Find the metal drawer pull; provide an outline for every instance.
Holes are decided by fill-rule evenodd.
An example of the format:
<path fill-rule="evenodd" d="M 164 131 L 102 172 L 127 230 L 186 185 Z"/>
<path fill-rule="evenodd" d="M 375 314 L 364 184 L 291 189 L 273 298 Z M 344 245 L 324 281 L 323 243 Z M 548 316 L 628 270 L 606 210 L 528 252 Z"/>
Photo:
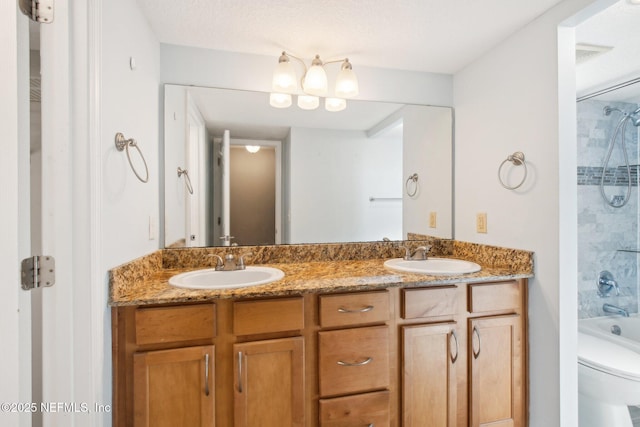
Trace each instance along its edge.
<path fill-rule="evenodd" d="M 473 335 L 475 335 L 477 337 L 478 347 L 476 352 L 475 346 L 472 345 L 473 349 L 473 355 L 476 360 L 479 356 L 481 351 L 481 341 L 478 329 L 477 330 L 477 326 L 474 326 L 473 331 Z"/>
<path fill-rule="evenodd" d="M 340 307 L 337 310 L 338 312 L 343 313 L 363 313 L 371 311 L 374 309 L 374 306 L 370 305 L 356 310 L 351 310 L 346 308 Z"/>
<path fill-rule="evenodd" d="M 242 361 L 243 357 L 242 356 L 242 352 L 238 352 L 238 392 L 243 394 L 242 377 Z"/>
<path fill-rule="evenodd" d="M 210 395 L 209 382 L 209 353 L 205 354 L 205 395 L 208 396 Z"/>
<path fill-rule="evenodd" d="M 452 352 L 450 355 L 452 364 L 453 363 L 455 363 L 458 357 L 459 351 L 457 335 L 456 336 L 455 330 L 451 330 L 450 338 L 452 338 L 454 339 L 455 347 L 455 356 Z"/>
<path fill-rule="evenodd" d="M 372 362 L 373 360 L 373 358 L 372 357 L 368 357 L 367 359 L 361 362 L 351 362 L 337 361 L 337 364 L 341 366 L 363 366 L 368 364 Z"/>

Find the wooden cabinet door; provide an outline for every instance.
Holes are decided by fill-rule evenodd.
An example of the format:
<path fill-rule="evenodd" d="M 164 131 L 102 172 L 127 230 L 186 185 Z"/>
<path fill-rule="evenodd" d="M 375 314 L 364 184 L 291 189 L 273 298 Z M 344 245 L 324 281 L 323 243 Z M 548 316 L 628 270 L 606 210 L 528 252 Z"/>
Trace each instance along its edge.
<path fill-rule="evenodd" d="M 215 427 L 214 378 L 214 345 L 135 353 L 133 366 L 134 416 L 134 427 Z"/>
<path fill-rule="evenodd" d="M 494 427 L 524 427 L 523 413 L 524 409 L 524 395 L 523 348 L 521 340 L 521 319 L 519 315 L 508 315 L 473 319 L 469 320 L 469 362 L 470 423 L 471 427 L 489 426 Z"/>
<path fill-rule="evenodd" d="M 283 427 L 304 426 L 304 342 L 302 337 L 287 338 L 234 344 L 234 409 L 235 427 Z"/>
<path fill-rule="evenodd" d="M 439 324 L 419 325 L 402 327 L 403 362 L 402 409 L 403 427 L 454 427 L 456 423 L 457 376 L 456 371 L 458 366 L 465 363 L 465 355 L 459 353 L 459 348 L 454 323 Z"/>

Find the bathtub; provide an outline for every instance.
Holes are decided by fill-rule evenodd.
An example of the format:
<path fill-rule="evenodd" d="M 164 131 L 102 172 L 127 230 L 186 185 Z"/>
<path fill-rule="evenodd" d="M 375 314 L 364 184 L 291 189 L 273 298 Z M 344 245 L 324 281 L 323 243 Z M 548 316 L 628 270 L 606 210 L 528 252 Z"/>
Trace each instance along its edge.
<path fill-rule="evenodd" d="M 628 407 L 640 405 L 640 317 L 636 315 L 627 318 L 618 315 L 579 320 L 578 353 L 578 386 L 579 426 L 584 427 L 634 427 Z"/>
<path fill-rule="evenodd" d="M 579 331 L 585 333 L 600 337 L 631 349 L 640 353 L 640 317 L 636 314 L 629 317 L 616 316 L 609 316 L 579 320 Z"/>

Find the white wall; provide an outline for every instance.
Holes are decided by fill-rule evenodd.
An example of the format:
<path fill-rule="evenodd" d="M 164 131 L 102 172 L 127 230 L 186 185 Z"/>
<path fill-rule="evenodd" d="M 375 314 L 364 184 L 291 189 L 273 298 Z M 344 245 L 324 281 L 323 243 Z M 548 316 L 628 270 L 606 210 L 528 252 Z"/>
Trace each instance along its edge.
<path fill-rule="evenodd" d="M 106 270 L 158 249 L 158 239 L 149 240 L 149 217 L 157 226 L 159 210 L 159 168 L 158 153 L 159 143 L 158 132 L 159 112 L 160 48 L 157 40 L 135 2 L 124 0 L 111 0 L 102 2 L 102 55 L 102 149 L 103 187 L 101 207 L 102 211 L 102 265 Z M 113 142 L 116 132 L 122 132 L 126 138 L 134 138 L 138 143 L 149 167 L 149 180 L 146 184 L 139 181 L 131 170 L 125 153 L 117 151 Z M 144 177 L 144 169 L 141 164 L 136 150 L 130 150 L 132 159 L 139 168 L 139 173 Z M 135 70 L 130 68 L 130 57 L 136 62 Z"/>
<path fill-rule="evenodd" d="M 574 252 L 569 242 L 559 240 L 562 227 L 570 237 L 576 221 L 560 224 L 564 214 L 561 210 L 560 191 L 562 183 L 573 178 L 573 190 L 575 194 L 575 164 L 559 162 L 573 151 L 575 158 L 575 122 L 562 127 L 558 117 L 575 118 L 575 73 L 571 66 L 573 46 L 561 42 L 560 49 L 564 56 L 558 57 L 558 25 L 591 2 L 585 0 L 566 0 L 534 21 L 454 76 L 454 106 L 456 110 L 455 189 L 455 221 L 456 239 L 535 251 L 535 277 L 529 284 L 530 378 L 530 427 L 577 426 L 576 341 L 575 321 L 561 322 L 564 317 L 576 319 L 576 283 L 560 283 L 560 245 Z M 530 174 L 521 189 L 510 191 L 503 189 L 496 178 L 500 162 L 515 151 L 524 151 Z M 488 218 L 488 234 L 475 233 L 475 214 L 486 211 Z M 563 341 L 574 346 L 565 351 Z"/>
<path fill-rule="evenodd" d="M 274 56 L 251 55 L 189 47 L 161 44 L 161 79 L 163 83 L 261 91 L 269 92 L 271 88 L 271 79 L 280 51 L 274 50 Z M 353 64 L 354 70 L 357 74 L 361 93 L 356 98 L 364 100 L 448 106 L 452 106 L 452 76 L 443 74 L 406 71 L 364 67 Z"/>
<path fill-rule="evenodd" d="M 164 160 L 163 164 L 164 172 L 164 201 L 165 211 L 171 209 L 172 215 L 168 217 L 164 214 L 164 235 L 159 240 L 169 246 L 185 239 L 186 222 L 185 195 L 186 188 L 184 178 L 177 179 L 177 167 L 186 168 L 185 150 L 186 134 L 187 94 L 183 87 L 166 85 L 164 89 L 164 135 L 165 143 L 159 142 L 164 148 Z"/>
<path fill-rule="evenodd" d="M 160 113 L 159 96 L 159 44 L 135 2 L 127 0 L 101 1 L 101 56 L 99 60 L 101 67 L 96 77 L 100 85 L 98 102 L 100 114 L 99 124 L 100 146 L 99 150 L 102 188 L 99 200 L 100 230 L 99 247 L 91 249 L 98 252 L 100 270 L 104 272 L 104 283 L 94 283 L 105 293 L 96 299 L 103 303 L 104 313 L 87 318 L 90 307 L 72 318 L 74 323 L 86 325 L 91 328 L 93 341 L 102 344 L 104 351 L 104 360 L 94 361 L 93 372 L 81 372 L 82 366 L 75 365 L 79 376 L 92 374 L 98 381 L 91 390 L 100 400 L 96 403 L 111 404 L 111 357 L 110 308 L 106 306 L 107 296 L 107 271 L 116 266 L 152 252 L 158 249 L 157 229 L 155 240 L 149 240 L 149 217 L 157 225 L 159 221 L 159 149 L 158 127 Z M 148 183 L 141 183 L 131 170 L 125 153 L 116 151 L 114 140 L 116 132 L 121 132 L 128 138 L 134 138 L 138 143 L 146 160 L 149 171 Z M 112 413 L 105 412 L 93 416 L 102 418 L 97 425 L 111 426 Z M 140 175 L 145 175 L 135 150 L 131 150 L 132 159 L 138 166 Z M 133 71 L 130 66 L 130 58 L 134 58 L 136 67 Z M 89 301 L 81 301 L 78 306 L 88 307 Z M 78 283 L 77 287 L 83 287 L 87 283 Z M 83 361 L 82 355 L 78 355 L 78 360 Z"/>
<path fill-rule="evenodd" d="M 287 243 L 311 243 L 345 241 L 361 241 L 380 240 L 384 237 L 401 239 L 402 201 L 369 201 L 369 197 L 402 197 L 402 141 L 398 138 L 381 137 L 368 139 L 364 131 L 340 131 L 320 129 L 292 128 L 289 150 L 289 209 L 287 217 L 289 234 Z"/>

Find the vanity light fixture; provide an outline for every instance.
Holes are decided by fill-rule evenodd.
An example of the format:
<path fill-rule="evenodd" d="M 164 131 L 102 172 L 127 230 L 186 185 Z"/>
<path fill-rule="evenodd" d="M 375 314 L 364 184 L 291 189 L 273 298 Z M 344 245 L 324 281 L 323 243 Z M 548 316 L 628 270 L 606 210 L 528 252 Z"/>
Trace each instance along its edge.
<path fill-rule="evenodd" d="M 273 75 L 272 84 L 272 92 L 270 96 L 270 105 L 277 108 L 288 108 L 292 103 L 292 95 L 298 92 L 297 77 L 290 58 L 294 58 L 304 66 L 304 72 L 300 81 L 302 94 L 297 94 L 297 104 L 300 109 L 311 110 L 318 108 L 320 102 L 319 97 L 325 97 L 325 108 L 331 112 L 340 111 L 346 108 L 346 98 L 351 98 L 357 96 L 359 92 L 358 82 L 356 76 L 348 59 L 323 62 L 317 54 L 308 68 L 302 59 L 283 51 L 279 58 L 278 63 Z M 326 64 L 342 62 L 341 68 L 337 76 L 333 96 L 327 97 L 329 92 L 327 75 L 324 68 Z"/>

